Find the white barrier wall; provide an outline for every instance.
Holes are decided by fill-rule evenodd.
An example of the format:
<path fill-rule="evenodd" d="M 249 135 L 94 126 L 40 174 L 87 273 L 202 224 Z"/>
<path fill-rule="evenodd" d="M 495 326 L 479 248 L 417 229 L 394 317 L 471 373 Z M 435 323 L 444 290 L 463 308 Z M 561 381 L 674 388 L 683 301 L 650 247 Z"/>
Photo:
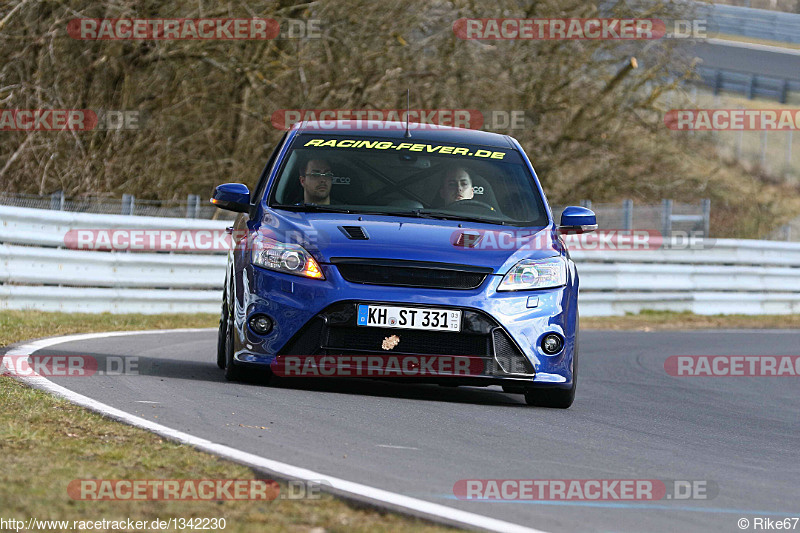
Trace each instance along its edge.
<path fill-rule="evenodd" d="M 232 223 L 225 221 L 86 214 L 0 206 L 0 308 L 74 312 L 111 312 L 116 313 L 219 312 L 226 259 L 224 253 L 192 253 L 106 252 L 64 249 L 64 238 L 68 231 L 76 229 L 222 229 Z M 662 249 L 649 251 L 587 250 L 572 252 L 581 277 L 580 311 L 583 316 L 619 315 L 646 309 L 689 311 L 699 314 L 777 314 L 800 313 L 800 243 L 719 239 L 706 242 L 704 249 Z"/>

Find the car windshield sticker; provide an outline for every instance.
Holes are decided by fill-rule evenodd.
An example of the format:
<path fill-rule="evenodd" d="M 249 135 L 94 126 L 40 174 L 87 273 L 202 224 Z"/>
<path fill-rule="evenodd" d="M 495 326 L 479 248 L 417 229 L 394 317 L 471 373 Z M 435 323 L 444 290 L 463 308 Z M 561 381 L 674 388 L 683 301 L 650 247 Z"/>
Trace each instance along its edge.
<path fill-rule="evenodd" d="M 506 155 L 507 151 L 496 151 L 455 146 L 451 145 L 401 142 L 369 140 L 341 139 L 322 139 L 318 138 L 309 140 L 302 146 L 307 147 L 319 147 L 388 150 L 419 152 L 433 154 L 448 154 L 460 156 L 495 159 L 502 160 Z"/>

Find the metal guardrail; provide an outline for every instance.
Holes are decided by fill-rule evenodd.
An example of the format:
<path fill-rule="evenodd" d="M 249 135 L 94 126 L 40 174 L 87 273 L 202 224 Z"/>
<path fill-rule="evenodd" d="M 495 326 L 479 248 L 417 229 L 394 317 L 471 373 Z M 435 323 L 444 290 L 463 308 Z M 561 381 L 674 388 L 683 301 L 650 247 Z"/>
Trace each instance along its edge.
<path fill-rule="evenodd" d="M 800 14 L 718 4 L 710 4 L 695 2 L 696 13 L 695 17 L 699 19 L 705 19 L 709 22 L 707 28 L 710 33 L 717 33 L 792 43 L 800 43 Z"/>
<path fill-rule="evenodd" d="M 138 229 L 223 229 L 232 223 L 228 220 L 189 219 L 120 215 L 104 215 L 7 206 L 0 205 L 0 242 L 51 247 L 63 247 L 66 233 L 70 230 L 79 229 L 111 229 L 115 228 Z"/>
<path fill-rule="evenodd" d="M 697 68 L 701 83 L 711 88 L 715 95 L 723 91 L 736 93 L 745 95 L 750 99 L 761 97 L 777 100 L 781 103 L 787 103 L 790 92 L 800 92 L 800 79 L 790 79 L 771 77 L 743 71 L 698 66 Z"/>
<path fill-rule="evenodd" d="M 139 222 L 138 228 L 161 229 L 185 225 L 187 229 L 220 229 L 226 222 L 67 213 L 0 206 L 0 308 L 76 312 L 133 312 L 150 314 L 172 312 L 219 312 L 226 260 L 223 254 L 204 254 L 133 252 L 96 252 L 59 248 L 67 231 L 84 228 L 130 228 L 133 221 Z M 719 239 L 702 241 L 704 248 L 640 250 L 576 250 L 571 253 L 581 272 L 580 312 L 585 316 L 614 315 L 650 309 L 690 311 L 700 314 L 734 313 L 751 314 L 800 313 L 800 243 Z"/>

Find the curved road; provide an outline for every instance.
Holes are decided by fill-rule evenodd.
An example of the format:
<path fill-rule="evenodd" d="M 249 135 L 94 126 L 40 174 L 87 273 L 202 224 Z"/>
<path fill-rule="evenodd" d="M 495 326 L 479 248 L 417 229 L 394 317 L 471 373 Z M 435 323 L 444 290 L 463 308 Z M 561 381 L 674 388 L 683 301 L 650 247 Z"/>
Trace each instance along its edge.
<path fill-rule="evenodd" d="M 702 59 L 702 66 L 727 70 L 743 71 L 770 77 L 788 79 L 800 79 L 800 51 L 788 49 L 784 50 L 773 47 L 767 49 L 749 48 L 739 43 L 714 40 L 710 42 L 703 42 L 693 45 L 690 49 L 690 53 Z"/>
<path fill-rule="evenodd" d="M 262 456 L 364 484 L 547 531 L 738 531 L 738 518 L 766 517 L 800 516 L 800 377 L 677 378 L 666 374 L 663 364 L 668 355 L 798 355 L 800 331 L 583 332 L 578 394 L 574 406 L 566 411 L 526 407 L 521 396 L 502 393 L 499 389 L 444 388 L 433 385 L 405 385 L 365 380 L 286 382 L 276 387 L 227 383 L 215 363 L 215 331 L 161 335 L 133 335 L 69 342 L 39 352 L 50 354 L 89 354 L 102 362 L 110 356 L 138 356 L 139 375 L 52 379 L 57 384 L 115 407 L 181 431 Z M 461 502 L 453 497 L 453 485 L 460 478 L 706 480 L 713 497 L 707 500 L 636 502 Z"/>

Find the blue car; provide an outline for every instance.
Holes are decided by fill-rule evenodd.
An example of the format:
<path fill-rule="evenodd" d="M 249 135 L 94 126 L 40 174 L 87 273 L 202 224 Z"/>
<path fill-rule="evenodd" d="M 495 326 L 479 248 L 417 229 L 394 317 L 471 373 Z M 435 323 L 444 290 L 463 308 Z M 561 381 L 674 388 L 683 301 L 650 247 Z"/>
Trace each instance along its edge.
<path fill-rule="evenodd" d="M 568 207 L 556 225 L 533 167 L 519 143 L 509 136 L 480 131 L 391 122 L 302 122 L 286 133 L 264 168 L 254 191 L 236 182 L 217 186 L 211 200 L 217 207 L 239 213 L 233 227 L 220 321 L 217 360 L 229 380 L 273 379 L 277 376 L 346 376 L 470 386 L 500 385 L 505 392 L 523 394 L 528 405 L 567 408 L 573 403 L 577 380 L 578 336 L 578 274 L 560 235 L 596 230 L 595 213 L 582 207 Z"/>

